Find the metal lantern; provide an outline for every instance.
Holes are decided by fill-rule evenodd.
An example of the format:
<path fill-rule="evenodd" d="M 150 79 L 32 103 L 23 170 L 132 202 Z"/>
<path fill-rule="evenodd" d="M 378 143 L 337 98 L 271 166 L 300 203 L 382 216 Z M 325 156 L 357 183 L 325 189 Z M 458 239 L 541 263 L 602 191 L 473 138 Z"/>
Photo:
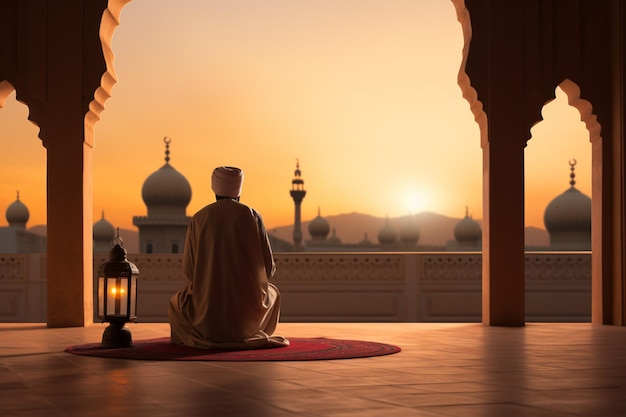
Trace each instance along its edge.
<path fill-rule="evenodd" d="M 97 288 L 97 316 L 101 321 L 111 323 L 104 331 L 101 346 L 105 348 L 133 346 L 131 333 L 124 323 L 136 320 L 137 298 L 137 280 L 139 271 L 135 264 L 127 260 L 127 252 L 123 247 L 123 242 L 119 235 L 113 240 L 114 246 L 110 252 L 110 260 L 99 266 Z"/>

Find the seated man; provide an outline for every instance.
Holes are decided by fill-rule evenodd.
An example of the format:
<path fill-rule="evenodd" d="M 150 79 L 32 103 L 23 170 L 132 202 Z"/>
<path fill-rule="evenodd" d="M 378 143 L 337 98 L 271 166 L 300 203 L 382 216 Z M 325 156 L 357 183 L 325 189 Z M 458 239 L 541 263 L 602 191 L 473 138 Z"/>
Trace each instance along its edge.
<path fill-rule="evenodd" d="M 281 336 L 272 336 L 279 318 L 280 296 L 278 289 L 268 281 L 276 270 L 266 230 L 260 215 L 253 209 L 239 202 L 244 173 L 238 168 L 222 166 L 215 169 L 212 175 L 212 188 L 216 195 L 217 201 L 204 207 L 193 216 L 188 227 L 183 257 L 183 274 L 189 283 L 171 298 L 168 312 L 171 329 L 171 339 L 173 343 L 204 348 L 261 348 L 285 346 L 290 342 Z"/>

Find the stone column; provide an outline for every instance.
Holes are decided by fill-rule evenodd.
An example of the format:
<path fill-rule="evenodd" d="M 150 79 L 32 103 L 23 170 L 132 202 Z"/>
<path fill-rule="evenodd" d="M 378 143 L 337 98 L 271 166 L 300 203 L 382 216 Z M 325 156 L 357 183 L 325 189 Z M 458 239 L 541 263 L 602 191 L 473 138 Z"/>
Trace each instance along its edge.
<path fill-rule="evenodd" d="M 92 175 L 91 152 L 92 138 L 85 138 L 85 105 L 84 98 L 88 64 L 84 61 L 89 56 L 84 47 L 92 45 L 87 41 L 89 28 L 84 26 L 87 22 L 83 15 L 85 11 L 80 3 L 63 0 L 49 5 L 47 21 L 46 54 L 51 58 L 47 61 L 45 110 L 40 135 L 47 150 L 47 223 L 48 245 L 47 251 L 48 327 L 83 326 L 92 322 L 93 301 L 92 272 L 92 200 L 91 181 Z"/>
<path fill-rule="evenodd" d="M 47 142 L 47 231 L 48 237 L 47 260 L 47 300 L 48 311 L 47 326 L 53 327 L 83 326 L 91 323 L 93 316 L 92 215 L 91 206 L 92 196 L 91 177 L 92 179 L 91 146 L 82 141 L 82 129 L 77 130 L 70 127 L 67 118 L 58 118 L 48 135 L 54 140 Z"/>
<path fill-rule="evenodd" d="M 459 83 L 481 129 L 481 144 L 483 151 L 483 225 L 482 318 L 483 324 L 494 326 L 523 326 L 525 322 L 524 206 L 524 146 L 530 135 L 528 127 L 524 85 L 526 68 L 524 50 L 524 3 L 520 1 L 454 0 L 465 37 L 464 58 L 459 75 Z"/>
<path fill-rule="evenodd" d="M 524 245 L 524 150 L 516 141 L 495 140 L 483 145 L 483 242 L 482 275 L 482 324 L 493 326 L 523 326 L 525 322 L 525 278 Z M 494 116 L 489 125 L 492 131 L 492 137 L 500 131 L 507 132 L 506 123 Z"/>
<path fill-rule="evenodd" d="M 600 136 L 592 136 L 593 162 L 592 197 L 592 323 L 626 326 L 626 132 L 626 6 L 622 1 L 612 0 L 604 5 L 605 13 L 609 15 L 608 23 L 599 19 L 593 33 L 606 35 L 602 42 L 594 39 L 594 62 L 604 64 L 594 66 L 595 77 L 591 79 L 593 112 L 598 114 L 598 120 L 601 125 Z"/>

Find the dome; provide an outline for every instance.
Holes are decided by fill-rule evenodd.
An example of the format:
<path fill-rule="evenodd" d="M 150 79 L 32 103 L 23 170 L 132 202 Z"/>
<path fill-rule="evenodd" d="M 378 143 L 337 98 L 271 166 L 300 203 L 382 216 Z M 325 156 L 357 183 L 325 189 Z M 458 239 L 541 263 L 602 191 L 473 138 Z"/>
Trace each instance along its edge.
<path fill-rule="evenodd" d="M 18 192 L 16 201 L 15 201 L 7 207 L 6 214 L 6 219 L 10 226 L 14 226 L 18 227 L 25 228 L 30 216 L 28 208 L 20 201 Z"/>
<path fill-rule="evenodd" d="M 166 163 L 159 169 L 150 175 L 144 182 L 142 188 L 142 198 L 148 209 L 161 206 L 185 208 L 189 203 L 191 199 L 192 193 L 190 184 L 184 176 L 169 164 L 169 145 L 172 140 L 167 137 L 163 139 L 166 146 L 165 155 L 165 159 Z"/>
<path fill-rule="evenodd" d="M 391 227 L 389 223 L 389 219 L 387 217 L 385 225 L 379 232 L 378 235 L 378 240 L 381 245 L 391 244 L 395 243 L 397 239 L 397 235 L 395 230 Z"/>
<path fill-rule="evenodd" d="M 186 178 L 168 163 L 150 175 L 144 182 L 142 189 L 142 198 L 146 206 L 179 206 L 186 207 L 190 202 L 192 193 L 190 185 Z"/>
<path fill-rule="evenodd" d="M 570 161 L 571 173 L 570 188 L 552 200 L 548 205 L 544 213 L 544 223 L 546 228 L 550 235 L 550 247 L 557 250 L 591 250 L 591 219 L 592 205 L 591 198 L 581 192 L 575 188 L 575 180 L 574 167 L 576 164 L 576 160 Z"/>
<path fill-rule="evenodd" d="M 576 160 L 574 159 L 569 162 L 571 171 L 570 176 L 570 188 L 552 200 L 548 205 L 544 213 L 544 223 L 550 235 L 564 233 L 570 234 L 575 233 L 591 234 L 591 198 L 581 192 L 575 188 L 575 171 Z"/>
<path fill-rule="evenodd" d="M 104 218 L 104 213 L 102 213 L 102 218 L 98 222 L 94 223 L 93 228 L 93 239 L 97 241 L 105 241 L 110 242 L 114 239 L 116 235 L 116 231 L 113 225 Z"/>
<path fill-rule="evenodd" d="M 320 211 L 318 208 L 318 213 L 317 217 L 310 222 L 308 226 L 308 230 L 313 240 L 325 240 L 328 235 L 330 231 L 330 226 L 327 220 L 320 216 Z"/>
<path fill-rule="evenodd" d="M 418 242 L 420 235 L 419 230 L 409 217 L 406 225 L 400 229 L 400 239 L 402 243 L 414 245 Z"/>
<path fill-rule="evenodd" d="M 474 244 L 479 242 L 482 238 L 482 232 L 480 224 L 471 218 L 468 213 L 468 211 L 466 208 L 466 214 L 464 218 L 458 222 L 454 229 L 454 236 L 456 241 L 460 243 L 470 243 Z"/>
<path fill-rule="evenodd" d="M 544 213 L 544 223 L 546 228 L 550 234 L 562 232 L 583 232 L 590 233 L 591 229 L 591 198 L 587 196 L 572 186 L 572 187 L 552 200 L 548 205 Z"/>

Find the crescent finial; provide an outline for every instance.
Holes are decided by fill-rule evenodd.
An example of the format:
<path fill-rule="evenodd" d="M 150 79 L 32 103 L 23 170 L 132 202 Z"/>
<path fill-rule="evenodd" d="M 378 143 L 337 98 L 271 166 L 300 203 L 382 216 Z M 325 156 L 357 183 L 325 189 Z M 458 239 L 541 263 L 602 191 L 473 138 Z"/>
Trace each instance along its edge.
<path fill-rule="evenodd" d="M 571 159 L 569 162 L 571 174 L 570 172 L 570 186 L 573 187 L 575 186 L 575 166 L 577 162 L 576 159 Z"/>

